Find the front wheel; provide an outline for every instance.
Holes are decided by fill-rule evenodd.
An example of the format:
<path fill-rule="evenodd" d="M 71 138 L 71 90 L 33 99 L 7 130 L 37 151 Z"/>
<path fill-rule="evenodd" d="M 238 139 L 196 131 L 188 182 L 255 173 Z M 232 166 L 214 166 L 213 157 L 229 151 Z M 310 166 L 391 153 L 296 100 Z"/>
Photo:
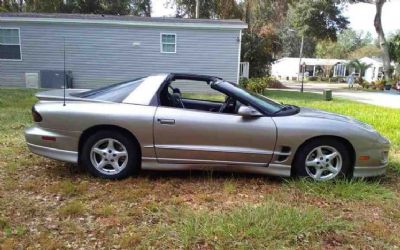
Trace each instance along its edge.
<path fill-rule="evenodd" d="M 339 141 L 332 139 L 317 139 L 307 143 L 300 148 L 296 156 L 294 163 L 295 171 L 298 176 L 307 176 L 317 181 L 331 180 L 340 177 L 348 177 L 351 167 L 351 157 L 346 147 Z"/>
<path fill-rule="evenodd" d="M 82 154 L 81 158 L 82 162 L 89 172 L 95 176 L 110 179 L 121 179 L 138 172 L 140 166 L 138 149 L 134 143 L 129 139 L 130 137 L 118 131 L 98 131 L 89 137 L 85 142 L 82 148 Z"/>

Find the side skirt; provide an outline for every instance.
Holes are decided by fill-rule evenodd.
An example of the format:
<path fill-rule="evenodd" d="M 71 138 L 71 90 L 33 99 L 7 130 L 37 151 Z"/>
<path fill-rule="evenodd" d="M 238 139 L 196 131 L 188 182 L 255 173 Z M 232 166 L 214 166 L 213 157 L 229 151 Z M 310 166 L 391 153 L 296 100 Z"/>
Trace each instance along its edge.
<path fill-rule="evenodd" d="M 275 164 L 271 164 L 267 167 L 263 166 L 255 166 L 232 164 L 233 165 L 217 163 L 216 164 L 210 163 L 186 164 L 172 164 L 158 163 L 155 158 L 142 158 L 142 169 L 147 170 L 169 171 L 188 170 L 198 170 L 207 171 L 211 170 L 227 172 L 232 172 L 251 173 L 278 176 L 286 177 L 290 177 L 291 173 L 291 165 Z"/>

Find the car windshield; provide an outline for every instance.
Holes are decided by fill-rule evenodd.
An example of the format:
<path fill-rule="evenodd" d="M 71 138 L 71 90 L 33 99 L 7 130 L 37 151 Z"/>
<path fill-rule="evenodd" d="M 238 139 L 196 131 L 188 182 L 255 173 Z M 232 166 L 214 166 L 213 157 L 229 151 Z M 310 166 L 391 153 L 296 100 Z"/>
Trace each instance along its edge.
<path fill-rule="evenodd" d="M 252 92 L 237 85 L 233 83 L 228 82 L 224 82 L 220 81 L 222 82 L 218 82 L 218 87 L 216 88 L 219 88 L 227 90 L 235 95 L 240 99 L 246 100 L 247 102 L 252 103 L 261 108 L 269 113 L 275 113 L 280 111 L 283 107 L 283 105 L 276 102 L 259 94 Z"/>
<path fill-rule="evenodd" d="M 121 102 L 134 90 L 143 82 L 145 78 L 138 78 L 136 79 L 127 81 L 119 83 L 114 84 L 100 88 L 87 91 L 75 94 L 74 94 L 75 97 L 94 99 L 98 100 L 116 102 Z"/>

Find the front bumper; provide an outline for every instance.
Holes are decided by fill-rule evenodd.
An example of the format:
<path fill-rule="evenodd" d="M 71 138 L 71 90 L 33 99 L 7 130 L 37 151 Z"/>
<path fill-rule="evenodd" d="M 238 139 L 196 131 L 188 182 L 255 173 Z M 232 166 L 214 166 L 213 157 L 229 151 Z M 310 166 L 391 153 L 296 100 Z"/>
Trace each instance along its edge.
<path fill-rule="evenodd" d="M 382 176 L 386 174 L 386 168 L 387 164 L 385 164 L 380 166 L 366 167 L 359 167 L 355 166 L 354 169 L 353 173 L 353 177 L 371 177 Z"/>
<path fill-rule="evenodd" d="M 53 159 L 74 163 L 78 163 L 78 146 L 80 133 L 78 132 L 55 130 L 44 128 L 38 126 L 34 126 L 25 130 L 25 137 L 27 145 L 31 152 L 43 156 Z M 55 140 L 44 140 L 43 137 L 50 137 Z"/>
<path fill-rule="evenodd" d="M 363 150 L 362 152 L 358 152 L 357 157 L 368 156 L 370 160 L 357 160 L 353 172 L 353 177 L 372 177 L 381 176 L 386 174 L 386 168 L 389 162 L 389 158 L 390 142 L 383 137 L 383 139 L 375 145 L 375 148 L 371 148 L 367 150 Z"/>

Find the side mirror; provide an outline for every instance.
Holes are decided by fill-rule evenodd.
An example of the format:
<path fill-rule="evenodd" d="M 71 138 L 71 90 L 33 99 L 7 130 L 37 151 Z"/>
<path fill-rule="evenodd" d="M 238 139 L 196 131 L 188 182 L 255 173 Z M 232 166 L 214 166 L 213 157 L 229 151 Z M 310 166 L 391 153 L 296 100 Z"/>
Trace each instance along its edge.
<path fill-rule="evenodd" d="M 238 114 L 244 117 L 258 117 L 263 115 L 258 111 L 253 108 L 254 107 L 246 106 L 241 106 L 238 111 Z"/>

